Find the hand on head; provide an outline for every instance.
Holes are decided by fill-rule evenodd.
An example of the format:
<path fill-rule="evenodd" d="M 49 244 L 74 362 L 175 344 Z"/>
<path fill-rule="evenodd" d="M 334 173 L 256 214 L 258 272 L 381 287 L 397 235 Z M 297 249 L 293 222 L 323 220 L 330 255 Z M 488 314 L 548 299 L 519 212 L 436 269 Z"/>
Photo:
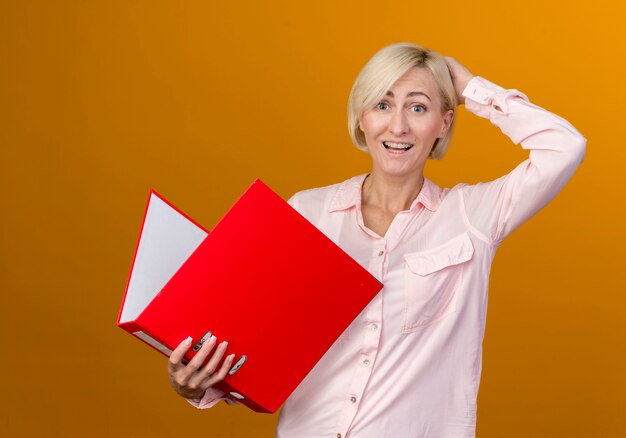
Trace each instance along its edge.
<path fill-rule="evenodd" d="M 451 75 L 457 96 L 457 100 L 461 105 L 465 100 L 462 93 L 465 88 L 470 80 L 475 76 L 464 66 L 455 59 L 451 57 L 445 56 L 444 57 L 447 65 Z"/>

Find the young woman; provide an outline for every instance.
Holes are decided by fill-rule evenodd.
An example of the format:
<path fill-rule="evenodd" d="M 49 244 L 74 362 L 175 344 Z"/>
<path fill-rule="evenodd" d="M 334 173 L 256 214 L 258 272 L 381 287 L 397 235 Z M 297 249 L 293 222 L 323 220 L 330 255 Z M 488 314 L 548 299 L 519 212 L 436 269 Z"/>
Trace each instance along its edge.
<path fill-rule="evenodd" d="M 505 237 L 544 206 L 560 191 L 584 157 L 586 140 L 567 121 L 530 103 L 525 95 L 515 90 L 507 90 L 471 73 L 457 61 L 412 44 L 400 43 L 383 48 L 367 63 L 355 81 L 349 101 L 349 131 L 355 145 L 371 154 L 372 171 L 335 185 L 297 193 L 289 203 L 383 283 L 384 288 L 345 331 L 286 402 L 281 412 L 277 433 L 278 437 L 434 437 L 447 438 L 474 437 L 489 275 L 496 250 Z M 423 176 L 428 158 L 440 159 L 446 152 L 452 133 L 457 106 L 463 102 L 468 111 L 488 119 L 513 141 L 529 151 L 529 158 L 498 180 L 474 185 L 460 184 L 444 190 Z M 170 381 L 176 392 L 200 408 L 209 407 L 222 399 L 232 401 L 211 386 L 223 379 L 232 364 L 233 354 L 223 359 L 227 343 L 216 344 L 214 337 L 186 367 L 180 360 L 190 345 L 183 342 L 169 358 Z"/>

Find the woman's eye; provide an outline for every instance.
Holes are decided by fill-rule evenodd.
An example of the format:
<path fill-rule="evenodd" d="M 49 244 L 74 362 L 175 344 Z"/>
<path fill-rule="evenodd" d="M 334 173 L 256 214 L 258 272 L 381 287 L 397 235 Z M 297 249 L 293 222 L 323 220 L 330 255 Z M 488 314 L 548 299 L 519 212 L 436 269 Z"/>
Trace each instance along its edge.
<path fill-rule="evenodd" d="M 424 106 L 420 105 L 415 105 L 410 109 L 414 112 L 422 112 L 426 110 L 426 108 Z"/>
<path fill-rule="evenodd" d="M 380 110 L 385 110 L 389 108 L 388 104 L 383 102 L 379 102 L 376 106 L 377 109 Z"/>

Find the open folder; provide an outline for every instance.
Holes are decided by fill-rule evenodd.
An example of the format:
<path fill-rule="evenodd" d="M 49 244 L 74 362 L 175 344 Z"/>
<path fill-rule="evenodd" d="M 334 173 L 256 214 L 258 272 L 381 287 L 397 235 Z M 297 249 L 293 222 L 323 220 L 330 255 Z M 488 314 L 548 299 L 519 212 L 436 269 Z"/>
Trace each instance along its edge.
<path fill-rule="evenodd" d="M 257 412 L 275 412 L 345 329 L 381 288 L 382 284 L 262 182 L 257 179 L 209 233 L 157 194 L 151 192 L 118 320 L 119 326 L 166 355 L 190 335 L 194 341 L 185 359 L 190 360 L 210 334 L 229 342 L 227 354 L 236 353 L 234 364 L 226 378 L 215 387 Z"/>

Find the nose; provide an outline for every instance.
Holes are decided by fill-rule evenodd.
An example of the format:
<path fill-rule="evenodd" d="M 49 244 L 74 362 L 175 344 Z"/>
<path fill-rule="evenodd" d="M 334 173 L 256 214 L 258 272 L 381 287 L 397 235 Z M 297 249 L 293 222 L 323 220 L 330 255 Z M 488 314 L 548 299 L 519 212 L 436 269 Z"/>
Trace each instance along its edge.
<path fill-rule="evenodd" d="M 408 122 L 405 114 L 402 108 L 398 106 L 393 112 L 390 119 L 389 124 L 389 132 L 395 136 L 400 136 L 407 133 L 408 129 Z"/>

